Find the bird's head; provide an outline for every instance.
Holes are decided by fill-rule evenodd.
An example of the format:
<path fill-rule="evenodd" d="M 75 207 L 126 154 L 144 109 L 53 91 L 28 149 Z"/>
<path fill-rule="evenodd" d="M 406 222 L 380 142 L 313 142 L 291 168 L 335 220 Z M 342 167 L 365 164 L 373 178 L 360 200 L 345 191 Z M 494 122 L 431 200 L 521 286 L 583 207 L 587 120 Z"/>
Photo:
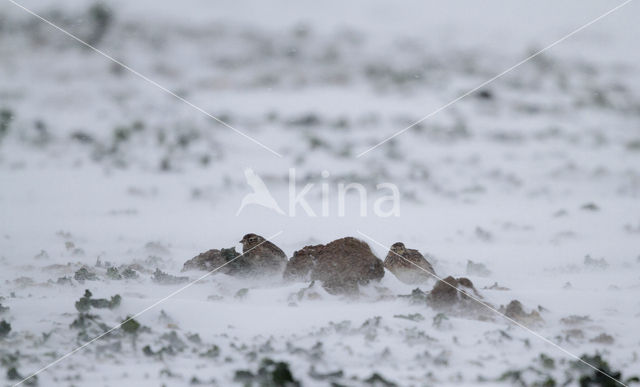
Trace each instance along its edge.
<path fill-rule="evenodd" d="M 266 240 L 262 237 L 258 235 L 251 233 L 245 235 L 240 242 L 243 246 L 243 249 L 249 249 L 254 247 L 265 241 Z"/>
<path fill-rule="evenodd" d="M 401 242 L 396 242 L 398 243 L 394 243 L 391 247 L 391 251 L 402 256 L 406 251 L 405 245 Z"/>

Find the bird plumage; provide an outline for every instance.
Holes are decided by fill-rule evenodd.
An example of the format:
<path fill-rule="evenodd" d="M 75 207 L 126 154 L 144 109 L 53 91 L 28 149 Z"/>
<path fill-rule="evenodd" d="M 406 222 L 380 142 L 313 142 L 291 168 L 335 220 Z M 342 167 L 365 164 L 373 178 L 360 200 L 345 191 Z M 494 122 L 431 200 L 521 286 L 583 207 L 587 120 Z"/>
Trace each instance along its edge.
<path fill-rule="evenodd" d="M 403 243 L 399 242 L 392 246 L 384 262 L 384 266 L 396 276 L 401 281 L 408 284 L 416 284 L 424 282 L 430 278 L 434 277 L 435 272 L 432 266 L 417 249 L 407 249 Z"/>
<path fill-rule="evenodd" d="M 243 252 L 242 256 L 238 258 L 236 266 L 240 272 L 247 276 L 256 277 L 277 274 L 282 274 L 287 263 L 287 258 L 285 253 L 273 243 L 258 235 L 251 233 L 244 236 L 240 242 L 243 246 Z"/>

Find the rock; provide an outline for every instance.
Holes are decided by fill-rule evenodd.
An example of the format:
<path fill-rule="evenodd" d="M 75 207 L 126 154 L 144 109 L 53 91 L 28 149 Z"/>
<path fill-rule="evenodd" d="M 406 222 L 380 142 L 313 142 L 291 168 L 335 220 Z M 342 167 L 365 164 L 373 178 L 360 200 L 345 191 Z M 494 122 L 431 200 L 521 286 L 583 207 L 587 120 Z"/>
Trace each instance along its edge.
<path fill-rule="evenodd" d="M 368 385 L 384 387 L 395 387 L 398 385 L 397 384 L 386 379 L 384 377 L 377 373 L 373 373 L 371 376 L 364 380 L 364 382 Z"/>
<path fill-rule="evenodd" d="M 476 95 L 477 98 L 485 100 L 492 100 L 494 97 L 493 92 L 490 90 L 485 90 L 480 90 Z"/>
<path fill-rule="evenodd" d="M 574 315 L 570 315 L 570 316 L 563 318 L 562 317 L 560 321 L 564 324 L 569 325 L 579 325 L 588 323 L 592 322 L 592 320 L 589 316 L 585 315 L 584 316 Z"/>
<path fill-rule="evenodd" d="M 235 370 L 234 382 L 247 386 L 251 386 L 255 385 L 262 386 L 285 387 L 296 387 L 302 385 L 293 376 L 288 363 L 280 361 L 275 361 L 266 357 L 262 361 L 258 370 L 255 374 L 249 370 Z"/>
<path fill-rule="evenodd" d="M 123 278 L 128 279 L 137 279 L 139 276 L 137 272 L 132 268 L 131 267 L 124 268 L 126 269 L 122 271 L 122 274 Z"/>
<path fill-rule="evenodd" d="M 161 271 L 160 269 L 156 269 L 152 277 L 152 281 L 160 284 L 169 285 L 173 285 L 185 283 L 189 281 L 189 277 L 179 276 L 174 276 Z"/>
<path fill-rule="evenodd" d="M 90 272 L 87 268 L 83 267 L 81 268 L 75 272 L 74 277 L 75 280 L 79 281 L 92 280 L 90 281 L 96 280 L 98 279 L 95 273 L 91 272 Z"/>
<path fill-rule="evenodd" d="M 522 304 L 517 300 L 512 300 L 507 306 L 505 312 L 506 317 L 514 318 L 514 319 L 520 316 L 522 316 L 526 314 L 523 309 Z"/>
<path fill-rule="evenodd" d="M 76 309 L 80 312 L 87 312 L 91 307 L 96 308 L 104 308 L 113 309 L 119 306 L 121 302 L 121 296 L 117 294 L 112 296 L 110 300 L 104 299 L 96 299 L 92 298 L 92 293 L 86 288 L 83 298 L 82 296 L 75 304 Z"/>
<path fill-rule="evenodd" d="M 120 327 L 125 333 L 130 334 L 136 334 L 139 329 L 141 328 L 141 324 L 135 320 L 130 316 L 127 316 L 121 323 Z"/>
<path fill-rule="evenodd" d="M 402 282 L 408 284 L 417 284 L 422 283 L 434 277 L 435 272 L 432 266 L 417 249 L 407 249 L 403 243 L 397 242 L 391 246 L 390 250 L 384 262 L 384 267 L 390 271 Z"/>
<path fill-rule="evenodd" d="M 382 261 L 373 254 L 368 244 L 353 237 L 346 237 L 334 241 L 326 245 L 308 246 L 294 253 L 294 257 L 288 264 L 285 272 L 288 279 L 297 280 L 317 280 L 322 282 L 323 286 L 330 294 L 346 294 L 357 293 L 360 285 L 366 285 L 372 280 L 380 280 L 384 275 L 384 267 Z"/>
<path fill-rule="evenodd" d="M 312 364 L 311 368 L 308 373 L 311 378 L 318 381 L 324 381 L 328 380 L 339 379 L 343 377 L 344 375 L 344 371 L 342 370 L 332 371 L 334 372 L 322 373 L 318 372 Z M 336 383 L 332 385 L 339 385 Z"/>
<path fill-rule="evenodd" d="M 456 279 L 450 275 L 449 277 L 437 282 L 429 294 L 427 300 L 429 304 L 436 308 L 447 308 L 461 303 L 468 304 L 477 302 L 470 298 L 469 295 L 473 296 L 477 298 L 481 298 L 471 281 L 467 278 L 460 278 Z"/>
<path fill-rule="evenodd" d="M 415 288 L 417 289 L 413 289 L 412 293 L 408 295 L 398 295 L 398 297 L 403 298 L 408 298 L 410 303 L 413 304 L 425 305 L 427 302 L 427 298 L 428 298 L 427 294 L 420 289 L 421 288 Z"/>
<path fill-rule="evenodd" d="M 200 270 L 209 272 L 210 271 L 215 270 L 222 273 L 228 273 L 231 271 L 233 263 L 224 265 L 235 258 L 240 254 L 235 250 L 235 246 L 227 249 L 223 248 L 222 250 L 214 249 L 209 250 L 185 262 L 183 266 L 182 272 L 193 270 Z"/>
<path fill-rule="evenodd" d="M 423 315 L 419 313 L 415 313 L 415 314 L 402 315 L 398 314 L 399 315 L 394 315 L 394 318 L 404 319 L 417 322 L 423 321 L 425 319 Z"/>
<path fill-rule="evenodd" d="M 541 317 L 537 310 L 533 310 L 529 313 L 526 313 L 521 303 L 517 300 L 512 300 L 505 309 L 501 308 L 501 312 L 508 317 L 518 322 L 526 325 L 529 324 L 539 323 L 543 321 Z"/>
<path fill-rule="evenodd" d="M 0 321 L 0 338 L 3 338 L 7 336 L 11 330 L 12 329 L 10 323 L 9 323 L 4 320 Z"/>
<path fill-rule="evenodd" d="M 437 282 L 427 297 L 427 304 L 438 311 L 447 313 L 449 315 L 460 316 L 477 319 L 483 321 L 492 321 L 496 318 L 495 307 L 486 301 L 483 300 L 471 281 L 467 278 L 455 278 L 451 276 Z"/>
<path fill-rule="evenodd" d="M 614 343 L 614 337 L 610 335 L 605 333 L 601 333 L 601 334 L 591 339 L 590 342 L 609 345 Z"/>
<path fill-rule="evenodd" d="M 117 268 L 113 267 L 109 267 L 107 270 L 107 274 L 106 272 L 108 278 L 114 280 L 120 280 L 122 279 L 122 275 L 119 272 Z"/>
<path fill-rule="evenodd" d="M 496 280 L 493 285 L 492 285 L 488 287 L 486 286 L 482 289 L 493 290 L 499 290 L 503 291 L 510 290 L 509 288 L 502 286 L 499 285 Z"/>
<path fill-rule="evenodd" d="M 597 204 L 596 204 L 592 202 L 588 202 L 590 203 L 586 203 L 581 206 L 581 209 L 587 211 L 597 211 L 600 209 Z"/>

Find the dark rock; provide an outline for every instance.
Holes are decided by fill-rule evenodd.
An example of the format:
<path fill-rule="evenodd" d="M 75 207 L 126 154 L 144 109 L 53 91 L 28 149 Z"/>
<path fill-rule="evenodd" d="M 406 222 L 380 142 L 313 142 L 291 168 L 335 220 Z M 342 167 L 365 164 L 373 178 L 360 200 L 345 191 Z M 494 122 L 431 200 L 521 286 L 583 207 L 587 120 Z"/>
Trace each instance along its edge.
<path fill-rule="evenodd" d="M 523 309 L 522 304 L 517 300 L 512 300 L 507 306 L 505 311 L 505 315 L 508 317 L 513 318 L 517 318 L 526 314 Z"/>
<path fill-rule="evenodd" d="M 7 374 L 7 379 L 10 380 L 20 380 L 24 378 L 19 374 L 19 373 L 15 367 L 12 367 L 8 369 Z"/>
<path fill-rule="evenodd" d="M 136 279 L 140 276 L 138 274 L 133 268 L 129 267 L 122 271 L 122 274 L 123 278 L 128 279 Z"/>
<path fill-rule="evenodd" d="M 86 288 L 83 298 L 82 296 L 75 304 L 76 309 L 80 312 L 87 312 L 91 307 L 96 308 L 104 308 L 113 309 L 119 306 L 121 302 L 121 296 L 117 294 L 112 296 L 110 300 L 104 299 L 92 299 L 92 293 Z"/>
<path fill-rule="evenodd" d="M 30 375 L 27 380 L 23 375 L 19 373 L 16 367 L 10 367 L 7 371 L 6 376 L 8 380 L 15 381 L 20 381 L 20 383 L 14 385 L 23 384 L 26 386 L 38 386 L 38 379 L 37 375 Z"/>
<path fill-rule="evenodd" d="M 379 374 L 377 373 L 373 373 L 370 377 L 364 380 L 364 383 L 375 386 L 384 387 L 394 387 L 398 385 L 386 379 Z"/>
<path fill-rule="evenodd" d="M 407 320 L 419 322 L 424 320 L 425 319 L 423 315 L 419 313 L 415 313 L 415 314 L 402 315 L 398 314 L 399 315 L 394 315 L 394 318 L 405 319 Z"/>
<path fill-rule="evenodd" d="M 1 321 L 0 322 L 0 338 L 3 338 L 7 336 L 11 330 L 12 329 L 10 324 L 4 320 L 3 320 Z"/>
<path fill-rule="evenodd" d="M 333 372 L 323 373 L 316 371 L 314 366 L 312 366 L 308 373 L 311 378 L 315 380 L 322 381 L 337 379 L 339 379 L 343 377 L 344 376 L 344 372 L 342 370 L 338 370 Z"/>
<path fill-rule="evenodd" d="M 267 358 L 262 361 L 256 374 L 248 370 L 236 370 L 234 377 L 234 381 L 241 384 L 246 385 L 271 386 L 274 387 L 293 387 L 300 386 L 300 382 L 294 379 L 288 363 L 279 361 L 277 362 Z"/>
<path fill-rule="evenodd" d="M 476 95 L 479 99 L 488 100 L 490 100 L 494 98 L 493 93 L 492 91 L 485 89 L 484 90 L 480 90 Z"/>
<path fill-rule="evenodd" d="M 120 280 L 122 279 L 122 275 L 119 272 L 117 268 L 113 267 L 109 267 L 107 270 L 107 277 L 113 280 Z"/>
<path fill-rule="evenodd" d="M 182 271 L 195 270 L 211 271 L 216 269 L 223 265 L 227 262 L 223 256 L 221 251 L 216 249 L 212 249 L 201 254 L 185 262 L 183 268 L 182 266 Z M 222 273 L 228 272 L 229 268 L 224 266 L 218 270 Z M 235 248 L 233 250 L 235 253 Z"/>
<path fill-rule="evenodd" d="M 70 325 L 70 327 L 76 329 L 80 330 L 79 336 L 86 337 L 87 335 L 87 330 L 91 329 L 97 331 L 101 331 L 103 332 L 109 329 L 107 325 L 101 322 L 98 316 L 87 313 L 82 313 L 82 312 L 78 314 L 78 316 Z"/>
<path fill-rule="evenodd" d="M 94 142 L 94 140 L 92 136 L 84 132 L 80 131 L 77 131 L 72 133 L 70 137 L 74 140 L 81 143 L 85 144 L 89 144 Z"/>
<path fill-rule="evenodd" d="M 236 370 L 234 376 L 234 382 L 240 383 L 243 385 L 251 385 L 255 377 L 251 371 L 247 370 Z"/>
<path fill-rule="evenodd" d="M 610 335 L 605 333 L 601 333 L 601 334 L 597 336 L 590 340 L 590 342 L 598 343 L 601 344 L 605 344 L 609 345 L 614 343 L 614 337 Z"/>
<path fill-rule="evenodd" d="M 89 271 L 88 269 L 83 267 L 76 271 L 74 275 L 74 279 L 78 281 L 91 280 L 96 280 L 98 279 L 95 273 Z"/>
<path fill-rule="evenodd" d="M 517 300 L 512 300 L 507 306 L 507 307 L 501 310 L 506 316 L 520 323 L 527 324 L 531 324 L 538 323 L 543 321 L 540 315 L 537 310 L 533 310 L 529 313 L 526 313 L 521 303 Z"/>
<path fill-rule="evenodd" d="M 500 291 L 510 290 L 509 288 L 502 286 L 498 285 L 497 281 L 496 283 L 495 281 L 494 284 L 488 287 L 486 286 L 482 289 L 493 290 L 502 290 Z"/>
<path fill-rule="evenodd" d="M 408 298 L 411 304 L 416 304 L 423 305 L 427 303 L 428 295 L 423 291 L 419 288 L 417 288 L 413 290 L 411 294 L 407 295 L 399 295 L 398 297 L 404 298 Z"/>
<path fill-rule="evenodd" d="M 189 281 L 189 277 L 179 276 L 175 276 L 165 273 L 158 269 L 157 268 L 153 275 L 152 280 L 157 283 L 161 284 L 170 285 L 180 284 L 185 283 Z"/>
<path fill-rule="evenodd" d="M 597 386 L 606 387 L 614 387 L 623 384 L 617 381 L 623 380 L 622 372 L 612 368 L 606 360 L 599 354 L 591 356 L 585 354 L 579 359 L 583 362 L 573 361 L 574 369 L 580 370 L 581 375 L 578 381 L 581 387 Z M 636 376 L 634 376 L 626 379 L 626 384 L 640 381 L 640 379 Z M 590 364 L 593 368 L 586 366 L 584 363 Z"/>
<path fill-rule="evenodd" d="M 140 329 L 141 325 L 141 324 L 128 315 L 123 321 L 120 326 L 121 329 L 126 333 L 131 334 L 135 334 Z"/>
<path fill-rule="evenodd" d="M 451 276 L 437 282 L 429 294 L 427 298 L 428 303 L 437 308 L 445 308 L 469 301 L 474 302 L 470 296 L 480 298 L 480 296 L 470 280 L 464 277 L 456 279 Z"/>
<path fill-rule="evenodd" d="M 200 354 L 200 357 L 215 358 L 217 358 L 220 354 L 220 348 L 216 345 L 212 345 L 208 350 L 203 353 Z"/>
<path fill-rule="evenodd" d="M 320 124 L 321 122 L 318 116 L 312 113 L 310 113 L 289 120 L 288 123 L 291 126 L 315 126 Z"/>
<path fill-rule="evenodd" d="M 586 203 L 581 206 L 581 209 L 587 211 L 598 211 L 599 209 L 598 205 L 590 202 L 591 203 Z"/>

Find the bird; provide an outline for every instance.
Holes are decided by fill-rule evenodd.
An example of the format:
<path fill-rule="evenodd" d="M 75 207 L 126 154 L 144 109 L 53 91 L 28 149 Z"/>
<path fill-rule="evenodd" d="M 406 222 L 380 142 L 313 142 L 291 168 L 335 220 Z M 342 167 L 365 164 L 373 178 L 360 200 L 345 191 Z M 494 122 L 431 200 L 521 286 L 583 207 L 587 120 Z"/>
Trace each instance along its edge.
<path fill-rule="evenodd" d="M 256 277 L 267 276 L 277 274 L 282 274 L 287 264 L 287 257 L 285 253 L 274 244 L 257 234 L 249 233 L 244 236 L 240 242 L 243 246 L 243 254 L 234 263 L 234 271 L 243 276 Z"/>
<path fill-rule="evenodd" d="M 243 197 L 241 204 L 235 215 L 238 216 L 245 206 L 252 204 L 256 204 L 275 211 L 281 215 L 285 215 L 285 214 L 271 194 L 263 180 L 250 168 L 246 168 L 244 171 L 245 177 L 248 185 L 252 188 L 253 192 L 249 193 Z"/>
<path fill-rule="evenodd" d="M 384 275 L 383 262 L 375 256 L 367 243 L 352 237 L 345 237 L 333 241 L 325 245 L 308 246 L 295 253 L 288 265 L 288 271 L 303 280 L 307 279 L 320 281 L 325 289 L 332 294 L 358 294 L 360 285 L 366 285 L 372 281 L 379 281 Z M 298 265 L 294 265 L 297 261 Z"/>
<path fill-rule="evenodd" d="M 321 244 L 319 245 L 308 245 L 299 250 L 295 251 L 292 258 L 288 262 L 283 276 L 286 281 L 305 281 L 310 279 L 311 272 L 317 263 L 317 258 L 326 246 Z"/>
<path fill-rule="evenodd" d="M 425 282 L 428 279 L 435 276 L 435 272 L 432 266 L 417 249 L 407 249 L 403 242 L 397 242 L 392 245 L 389 252 L 384 261 L 384 266 L 390 271 L 402 282 L 409 284 L 416 284 Z"/>

